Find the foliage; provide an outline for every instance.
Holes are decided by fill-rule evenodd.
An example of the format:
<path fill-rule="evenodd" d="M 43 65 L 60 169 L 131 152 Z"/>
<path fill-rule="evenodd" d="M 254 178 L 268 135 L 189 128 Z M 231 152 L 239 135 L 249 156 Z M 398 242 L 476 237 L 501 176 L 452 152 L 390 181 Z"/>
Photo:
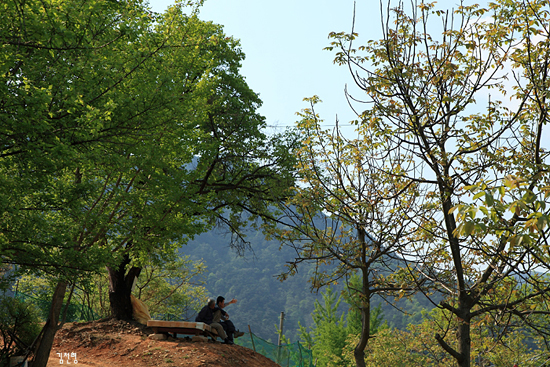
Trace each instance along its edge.
<path fill-rule="evenodd" d="M 443 351 L 433 337 L 434 333 L 452 333 L 457 331 L 457 320 L 450 322 L 453 326 L 449 327 L 449 318 L 453 318 L 449 312 L 435 309 L 426 315 L 422 323 L 417 325 L 410 325 L 408 330 L 387 329 L 380 332 L 371 344 L 367 359 L 367 366 L 408 366 L 412 365 L 435 366 L 452 366 L 456 363 L 448 354 Z M 497 338 L 491 334 L 487 326 L 478 325 L 478 327 L 472 328 L 472 358 L 471 363 L 477 366 L 504 366 L 516 363 L 527 366 L 538 366 L 537 357 L 540 351 L 533 351 L 526 345 L 527 335 L 522 332 L 512 332 L 501 338 Z"/>
<path fill-rule="evenodd" d="M 78 282 L 74 286 L 71 304 L 75 304 L 89 311 L 86 315 L 82 314 L 88 318 L 96 319 L 100 319 L 108 317 L 111 315 L 109 304 L 108 291 L 108 280 L 107 273 L 105 270 L 98 273 L 91 274 L 88 276 L 80 278 Z"/>
<path fill-rule="evenodd" d="M 28 302 L 32 303 L 40 310 L 39 313 L 41 321 L 45 321 L 47 318 L 53 291 L 55 287 L 55 281 L 50 277 L 42 277 L 29 274 L 22 274 L 17 280 L 12 289 L 17 297 L 24 299 Z"/>
<path fill-rule="evenodd" d="M 261 102 L 238 72 L 243 55 L 236 40 L 223 34 L 221 27 L 198 19 L 192 7 L 187 15 L 180 3 L 159 15 L 151 12 L 139 2 L 94 2 L 81 7 L 80 0 L 47 2 L 2 3 L 2 28 L 0 34 L 3 50 L 1 104 L 3 151 L 0 161 L 4 191 L 1 198 L 3 213 L 1 243 L 4 262 L 21 264 L 37 271 L 72 274 L 120 263 L 126 254 L 138 265 L 154 251 L 161 257 L 170 257 L 174 250 L 193 236 L 213 226 L 217 219 L 236 232 L 243 223 L 240 212 L 246 208 L 259 215 L 267 212 L 267 204 L 285 187 L 280 185 L 289 177 L 281 173 L 288 158 L 287 142 L 278 136 L 269 141 L 261 131 L 265 120 L 255 112 Z"/>
<path fill-rule="evenodd" d="M 395 177 L 394 172 L 399 172 L 410 164 L 411 157 L 406 155 L 399 156 L 392 161 L 384 161 L 387 146 L 374 144 L 372 137 L 374 133 L 367 125 L 356 129 L 357 138 L 351 139 L 344 137 L 337 124 L 333 130 L 322 130 L 322 121 L 315 112 L 315 105 L 320 99 L 315 96 L 307 99 L 312 107 L 303 109 L 297 129 L 300 134 L 300 145 L 296 150 L 297 161 L 296 170 L 301 183 L 293 188 L 295 194 L 287 200 L 282 209 L 285 214 L 283 224 L 273 230 L 274 236 L 284 244 L 294 248 L 296 252 L 295 260 L 288 264 L 288 271 L 280 276 L 282 280 L 296 273 L 299 264 L 308 262 L 315 264 L 315 271 L 310 279 L 315 289 L 349 279 L 352 274 L 357 273 L 361 280 L 350 289 L 355 293 L 354 305 L 361 314 L 361 338 L 356 346 L 356 359 L 358 366 L 363 366 L 363 353 L 370 337 L 370 318 L 372 297 L 378 295 L 401 298 L 411 294 L 417 283 L 423 283 L 425 279 L 410 277 L 410 269 L 416 264 L 406 262 L 408 246 L 416 229 L 414 213 L 418 190 L 415 184 Z"/>
<path fill-rule="evenodd" d="M 362 324 L 358 310 L 352 304 L 347 312 L 342 312 L 338 317 L 338 307 L 343 298 L 333 291 L 331 287 L 327 287 L 322 293 L 323 299 L 323 305 L 319 301 L 315 301 L 315 307 L 312 314 L 313 324 L 309 332 L 307 328 L 300 325 L 300 337 L 304 346 L 312 349 L 313 355 L 317 366 L 351 366 L 355 365 L 355 359 L 353 354 L 346 353 L 352 350 L 351 346 L 357 344 L 358 337 L 361 333 Z M 372 309 L 370 321 L 370 331 L 373 336 L 380 331 L 388 328 L 387 323 L 383 322 L 383 317 L 381 303 L 377 307 Z M 355 341 L 351 345 L 350 341 Z"/>
<path fill-rule="evenodd" d="M 342 299 L 336 295 L 329 286 L 323 295 L 324 304 L 322 305 L 318 302 L 315 303 L 315 308 L 312 314 L 314 325 L 311 332 L 312 346 L 312 352 L 318 366 L 340 366 L 343 364 L 342 355 L 342 350 L 345 344 L 345 340 L 347 336 L 344 314 L 338 317 L 337 312 L 338 306 Z M 305 328 L 301 328 L 301 338 L 305 344 L 309 341 Z"/>
<path fill-rule="evenodd" d="M 3 261 L 22 264 L 37 271 L 68 270 L 77 266 L 86 269 L 103 258 L 110 258 L 99 247 L 82 239 L 79 246 L 66 246 L 77 237 L 72 219 L 78 218 L 81 202 L 94 186 L 90 184 L 80 185 L 79 171 L 91 167 L 95 158 L 99 164 L 102 157 L 109 156 L 109 149 L 121 141 L 114 141 L 117 135 L 127 136 L 130 122 L 116 121 L 120 113 L 113 113 L 118 103 L 114 101 L 114 89 L 125 78 L 119 79 L 138 64 L 139 60 L 127 65 L 127 52 L 122 51 L 125 45 L 132 45 L 139 36 L 136 27 L 147 27 L 138 18 L 142 8 L 131 2 L 120 5 L 96 2 L 86 7 L 79 6 L 78 1 L 44 3 L 11 1 L 2 3 L 2 27 L 0 34 L 3 49 L 2 68 L 3 87 L 1 92 L 2 146 L 6 147 L 1 157 L 2 185 L 11 189 L 2 194 L 3 212 L 2 245 Z M 111 22 L 118 23 L 118 29 L 104 27 Z M 89 250 L 88 256 L 78 256 L 83 250 Z M 119 70 L 117 77 L 113 70 Z M 133 53 L 137 50 L 126 50 Z"/>
<path fill-rule="evenodd" d="M 15 277 L 15 275 L 11 266 L 1 263 L 0 264 L 0 291 L 4 292 L 9 289 Z"/>
<path fill-rule="evenodd" d="M 40 332 L 38 309 L 30 302 L 25 302 L 11 296 L 7 296 L 5 292 L 0 297 L 0 338 L 1 342 L 0 357 L 0 364 L 8 366 L 10 356 L 20 355 L 26 353 Z"/>
<path fill-rule="evenodd" d="M 106 270 L 98 273 L 86 274 L 74 280 L 69 286 L 69 291 L 64 295 L 63 300 L 64 305 L 61 317 L 70 322 L 89 321 L 104 318 L 110 315 L 108 296 L 108 282 Z M 57 284 L 57 278 L 47 275 L 39 276 L 31 273 L 21 274 L 13 288 L 14 293 L 18 298 L 33 304 L 39 311 L 40 318 L 43 322 L 47 320 L 53 294 Z"/>
<path fill-rule="evenodd" d="M 205 269 L 204 265 L 200 262 L 193 262 L 187 257 L 178 257 L 177 259 L 156 265 L 151 261 L 145 263 L 144 269 L 136 283 L 134 292 L 137 298 L 141 299 L 147 306 L 152 317 L 156 319 L 173 320 L 189 320 L 193 314 L 202 304 L 202 300 L 206 298 L 206 291 L 200 278 Z M 71 284 L 72 292 L 66 295 L 64 301 L 68 305 L 67 321 L 88 321 L 92 319 L 99 319 L 110 315 L 108 300 L 108 279 L 106 271 L 82 278 L 76 284 Z M 17 295 L 38 307 L 40 311 L 41 320 L 45 321 L 47 317 L 53 292 L 56 285 L 55 279 L 35 276 L 27 274 L 20 277 L 17 282 Z M 88 312 L 76 312 L 76 309 L 86 309 Z"/>
<path fill-rule="evenodd" d="M 204 301 L 207 297 L 204 281 L 200 281 L 200 276 L 207 270 L 202 262 L 197 261 L 193 262 L 186 256 L 164 264 L 160 266 L 155 266 L 149 263 L 145 265 L 136 283 L 135 293 L 137 298 L 141 299 L 147 306 L 152 318 L 166 320 L 192 320 L 196 310 L 200 309 L 203 305 Z"/>
<path fill-rule="evenodd" d="M 358 126 L 367 127 L 373 132 L 372 144 L 386 148 L 385 162 L 410 158 L 401 170 L 386 169 L 385 173 L 416 188 L 418 197 L 411 215 L 417 217 L 412 225 L 420 230 L 411 234 L 409 243 L 420 266 L 410 269 L 412 276 L 425 277 L 429 286 L 446 298 L 438 305 L 455 316 L 445 319 L 449 328 L 453 319 L 462 320 L 456 326 L 456 333 L 438 333 L 434 335 L 441 348 L 460 366 L 470 366 L 474 356 L 473 326 L 488 315 L 504 329 L 513 314 L 532 326 L 530 316 L 547 311 L 531 307 L 536 298 L 546 304 L 550 287 L 547 277 L 537 275 L 535 271 L 548 272 L 546 244 L 549 233 L 546 224 L 548 197 L 548 152 L 542 144 L 543 131 L 548 122 L 547 105 L 549 14 L 546 1 L 496 1 L 483 8 L 478 5 L 468 6 L 462 3 L 451 11 L 437 8 L 435 3 L 413 3 L 409 10 L 403 3 L 383 14 L 383 38 L 355 47 L 357 33 L 332 33 L 333 42 L 329 49 L 336 49 L 335 62 L 348 65 L 364 97 L 350 97 L 368 103 L 369 108 L 358 113 Z M 531 285 L 528 292 L 521 292 L 510 282 L 513 277 Z M 548 333 L 547 329 L 539 325 L 538 331 Z"/>
<path fill-rule="evenodd" d="M 226 36 L 219 25 L 199 20 L 196 13 L 201 2 L 180 2 L 161 14 L 152 13 L 142 1 L 109 2 L 76 0 L 47 2 L 13 0 L 0 4 L 0 73 L 2 80 L 0 91 L 0 183 L 4 189 L 0 195 L 0 251 L 3 263 L 16 264 L 40 275 L 49 274 L 58 279 L 51 310 L 57 314 L 68 284 L 78 284 L 82 272 L 100 272 L 106 265 L 109 270 L 111 310 L 116 317 L 128 318 L 130 297 L 129 288 L 141 266 L 153 255 L 160 261 L 172 259 L 176 249 L 196 235 L 220 222 L 236 234 L 236 246 L 245 244 L 239 229 L 256 218 L 270 215 L 269 202 L 276 201 L 291 186 L 289 140 L 280 136 L 266 137 L 262 130 L 266 122 L 256 111 L 261 102 L 239 73 L 243 54 L 236 39 Z M 57 326 L 48 324 L 44 327 L 50 330 L 42 342 L 50 343 Z M 38 366 L 47 363 L 45 349 L 40 347 Z"/>

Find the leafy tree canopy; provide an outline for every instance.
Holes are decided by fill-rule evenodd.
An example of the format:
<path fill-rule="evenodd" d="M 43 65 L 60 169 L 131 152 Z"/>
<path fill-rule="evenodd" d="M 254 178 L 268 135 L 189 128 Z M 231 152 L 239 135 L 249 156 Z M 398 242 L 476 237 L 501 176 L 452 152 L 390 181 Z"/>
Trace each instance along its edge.
<path fill-rule="evenodd" d="M 0 65 L 2 80 L 0 95 L 1 142 L 0 166 L 2 221 L 0 244 L 3 261 L 18 264 L 34 270 L 52 272 L 97 269 L 101 264 L 116 263 L 131 250 L 133 259 L 149 257 L 153 248 L 168 253 L 194 235 L 221 221 L 237 233 L 243 221 L 238 214 L 246 208 L 256 215 L 267 213 L 267 203 L 285 190 L 283 183 L 292 177 L 283 173 L 289 159 L 285 140 L 274 136 L 272 142 L 261 132 L 265 120 L 255 112 L 262 102 L 238 72 L 243 55 L 237 40 L 224 35 L 220 26 L 199 20 L 196 13 L 199 4 L 191 3 L 175 5 L 162 14 L 153 13 L 139 1 L 115 2 L 50 1 L 8 1 L 1 5 L 0 41 L 3 49 Z"/>
<path fill-rule="evenodd" d="M 331 49 L 337 49 L 335 62 L 348 66 L 363 96 L 354 98 L 366 103 L 367 109 L 358 112 L 358 126 L 373 129 L 373 144 L 386 149 L 385 161 L 394 162 L 406 157 L 408 164 L 396 171 L 390 166 L 380 171 L 416 186 L 418 198 L 414 204 L 414 221 L 405 225 L 421 230 L 409 232 L 410 245 L 420 266 L 410 270 L 412 275 L 426 278 L 445 299 L 437 305 L 460 320 L 453 335 L 440 333 L 434 335 L 440 347 L 459 366 L 470 366 L 472 362 L 472 328 L 476 321 L 490 315 L 498 323 L 509 326 L 516 317 L 547 336 L 548 330 L 537 326 L 538 315 L 548 315 L 544 308 L 550 289 L 548 278 L 536 272 L 548 273 L 548 206 L 549 154 L 541 139 L 548 124 L 549 36 L 550 14 L 547 0 L 489 2 L 486 7 L 461 3 L 452 9 L 443 9 L 437 3 L 413 2 L 410 8 L 402 2 L 383 11 L 383 38 L 356 46 L 357 33 L 333 32 Z M 517 278 L 531 286 L 520 292 L 513 285 Z M 531 303 L 538 299 L 539 308 Z M 410 211 L 401 213 L 406 219 Z"/>
<path fill-rule="evenodd" d="M 249 88 L 239 70 L 244 55 L 237 40 L 224 34 L 221 26 L 199 20 L 196 14 L 201 2 L 186 1 L 176 4 L 162 14 L 153 13 L 140 1 L 36 1 L 11 0 L 0 4 L 0 85 L 0 232 L 0 254 L 3 263 L 18 265 L 18 269 L 59 278 L 43 340 L 52 340 L 65 290 L 83 272 L 93 272 L 108 266 L 111 290 L 117 297 L 110 297 L 112 309 L 114 300 L 121 300 L 121 318 L 128 315 L 129 286 L 147 259 L 160 262 L 174 257 L 175 250 L 190 238 L 220 223 L 236 234 L 236 246 L 246 242 L 239 230 L 247 223 L 270 214 L 269 204 L 283 197 L 292 180 L 289 136 L 266 136 L 262 131 L 266 121 L 256 111 L 261 102 L 257 94 Z M 34 362 L 40 367 L 48 358 L 41 351 Z"/>

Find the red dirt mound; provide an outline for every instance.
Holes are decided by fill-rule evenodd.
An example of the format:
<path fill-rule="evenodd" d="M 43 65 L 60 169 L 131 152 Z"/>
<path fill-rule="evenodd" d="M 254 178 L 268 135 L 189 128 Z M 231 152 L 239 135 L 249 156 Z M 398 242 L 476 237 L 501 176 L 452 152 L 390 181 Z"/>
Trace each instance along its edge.
<path fill-rule="evenodd" d="M 235 345 L 225 345 L 218 342 L 192 342 L 190 338 L 183 338 L 163 340 L 154 340 L 149 337 L 154 332 L 143 325 L 133 322 L 126 322 L 115 320 L 102 320 L 86 323 L 68 323 L 57 333 L 47 367 L 56 367 L 62 364 L 67 365 L 105 367 L 109 366 L 126 367 L 139 367 L 158 366 L 173 367 L 177 366 L 192 367 L 214 366 L 221 367 L 247 366 L 252 367 L 278 367 L 279 365 L 267 358 L 247 348 Z"/>

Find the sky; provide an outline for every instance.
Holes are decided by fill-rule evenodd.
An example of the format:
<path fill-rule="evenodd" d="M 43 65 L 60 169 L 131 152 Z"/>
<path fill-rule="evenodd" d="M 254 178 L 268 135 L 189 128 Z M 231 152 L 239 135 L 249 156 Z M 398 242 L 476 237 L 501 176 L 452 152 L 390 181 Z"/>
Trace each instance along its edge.
<path fill-rule="evenodd" d="M 351 31 L 354 7 L 354 0 L 283 0 L 273 1 L 251 0 L 206 0 L 200 11 L 200 18 L 223 25 L 225 33 L 240 40 L 242 48 L 246 56 L 241 71 L 250 87 L 259 95 L 264 104 L 259 111 L 265 118 L 270 131 L 282 131 L 284 126 L 292 126 L 300 118 L 295 114 L 310 105 L 302 100 L 317 94 L 323 102 L 316 110 L 327 125 L 333 125 L 337 115 L 342 125 L 355 118 L 343 93 L 347 82 L 351 88 L 353 83 L 348 68 L 333 64 L 334 52 L 322 50 L 330 44 L 328 34 L 332 31 Z M 371 0 L 356 4 L 356 30 L 370 38 L 380 38 L 381 31 L 378 1 Z M 149 0 L 152 9 L 157 12 L 161 12 L 174 2 L 171 0 Z"/>
<path fill-rule="evenodd" d="M 365 44 L 367 40 L 382 38 L 380 8 L 380 2 L 376 0 L 357 1 L 351 0 L 206 0 L 200 11 L 199 18 L 222 25 L 226 34 L 240 40 L 242 49 L 246 56 L 241 71 L 248 84 L 260 97 L 264 104 L 258 112 L 266 117 L 267 133 L 280 132 L 287 126 L 293 126 L 299 117 L 295 114 L 310 105 L 302 99 L 316 95 L 324 102 L 315 107 L 326 128 L 334 125 L 337 117 L 345 134 L 355 135 L 353 126 L 347 125 L 355 116 L 348 104 L 344 91 L 346 85 L 354 97 L 362 97 L 362 93 L 355 85 L 347 67 L 334 64 L 335 51 L 322 50 L 330 44 L 328 36 L 331 31 L 349 33 L 352 28 L 355 3 L 355 30 L 359 35 L 356 45 Z M 152 11 L 163 12 L 175 0 L 149 0 Z M 545 128 L 543 145 L 550 149 L 550 129 Z M 438 4 L 452 7 L 457 1 L 441 0 Z"/>

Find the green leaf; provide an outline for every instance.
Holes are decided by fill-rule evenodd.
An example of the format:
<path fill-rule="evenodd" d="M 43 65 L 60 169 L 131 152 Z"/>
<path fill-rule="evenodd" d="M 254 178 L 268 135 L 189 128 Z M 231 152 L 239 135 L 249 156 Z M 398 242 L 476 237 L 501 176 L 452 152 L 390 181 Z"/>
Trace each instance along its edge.
<path fill-rule="evenodd" d="M 531 191 L 529 190 L 524 194 L 523 199 L 526 203 L 533 203 L 536 199 L 537 198 L 535 194 Z"/>
<path fill-rule="evenodd" d="M 549 224 L 549 217 L 546 215 L 542 215 L 538 218 L 537 223 L 537 227 L 540 232 L 544 231 L 548 226 Z"/>
<path fill-rule="evenodd" d="M 464 228 L 464 234 L 466 235 L 470 235 L 474 232 L 475 228 L 475 226 L 474 222 L 469 221 L 465 223 Z"/>
<path fill-rule="evenodd" d="M 474 195 L 473 199 L 475 200 L 480 198 L 484 196 L 485 194 L 486 196 L 486 193 L 482 191 L 480 192 L 475 195 Z"/>
<path fill-rule="evenodd" d="M 485 192 L 485 201 L 488 206 L 493 206 L 494 202 L 494 200 L 493 195 L 489 192 Z"/>

